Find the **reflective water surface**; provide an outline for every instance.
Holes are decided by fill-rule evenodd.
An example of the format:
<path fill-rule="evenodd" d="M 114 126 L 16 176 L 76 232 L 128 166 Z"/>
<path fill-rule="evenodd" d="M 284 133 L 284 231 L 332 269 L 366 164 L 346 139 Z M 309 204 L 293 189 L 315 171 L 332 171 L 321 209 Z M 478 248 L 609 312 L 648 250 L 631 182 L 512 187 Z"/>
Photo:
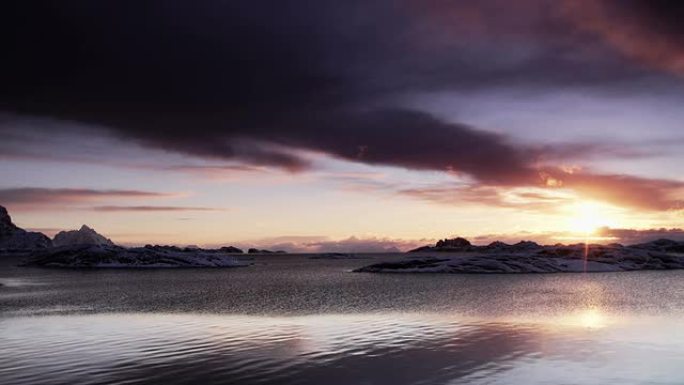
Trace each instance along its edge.
<path fill-rule="evenodd" d="M 373 260 L 312 260 L 302 256 L 258 256 L 253 267 L 227 270 L 135 271 L 68 271 L 16 268 L 11 261 L 0 262 L 0 383 L 7 384 L 391 384 L 684 384 L 684 324 L 684 271 L 511 276 L 411 275 L 377 275 L 348 272 Z"/>

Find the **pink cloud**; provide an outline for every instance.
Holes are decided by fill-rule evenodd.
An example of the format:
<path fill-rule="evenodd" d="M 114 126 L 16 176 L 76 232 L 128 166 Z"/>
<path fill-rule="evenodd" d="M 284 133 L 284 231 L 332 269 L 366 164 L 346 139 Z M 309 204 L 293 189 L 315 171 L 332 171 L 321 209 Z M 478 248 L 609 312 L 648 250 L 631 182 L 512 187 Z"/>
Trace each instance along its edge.
<path fill-rule="evenodd" d="M 204 207 L 175 206 L 149 206 L 145 205 L 139 206 L 124 206 L 109 205 L 105 206 L 96 206 L 89 208 L 95 211 L 110 212 L 161 212 L 168 211 L 166 212 L 181 211 L 218 211 L 223 210 L 218 208 Z"/>

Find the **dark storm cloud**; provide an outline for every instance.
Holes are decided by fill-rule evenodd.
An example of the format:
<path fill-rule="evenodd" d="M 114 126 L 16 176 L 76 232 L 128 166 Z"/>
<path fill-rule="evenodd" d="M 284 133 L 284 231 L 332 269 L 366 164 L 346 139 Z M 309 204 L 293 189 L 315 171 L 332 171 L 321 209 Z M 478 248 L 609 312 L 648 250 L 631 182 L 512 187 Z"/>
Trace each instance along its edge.
<path fill-rule="evenodd" d="M 286 135 L 269 133 L 265 140 L 299 148 L 318 150 L 343 159 L 371 164 L 400 166 L 408 169 L 452 171 L 471 175 L 480 180 L 507 184 L 533 181 L 536 174 L 531 165 L 537 155 L 533 149 L 520 148 L 508 142 L 505 136 L 477 130 L 465 125 L 443 122 L 423 112 L 395 109 L 386 109 L 354 114 L 344 113 L 324 116 L 303 122 L 300 126 L 312 128 L 288 131 Z M 318 127 L 326 127 L 322 132 Z"/>
<path fill-rule="evenodd" d="M 240 160 L 255 164 L 276 165 L 294 170 L 306 168 L 306 162 L 278 145 L 320 151 L 349 159 L 422 169 L 454 168 L 481 178 L 500 177 L 502 170 L 489 170 L 497 162 L 525 174 L 528 160 L 500 138 L 461 125 L 442 122 L 419 112 L 382 107 L 395 96 L 417 91 L 492 86 L 504 84 L 591 84 L 636 76 L 634 70 L 595 53 L 586 53 L 593 65 L 577 66 L 586 58 L 563 55 L 573 50 L 556 14 L 546 3 L 529 2 L 529 23 L 514 23 L 504 16 L 491 16 L 491 3 L 465 10 L 462 5 L 437 1 L 421 6 L 413 2 L 366 1 L 274 2 L 207 2 L 129 1 L 106 2 L 74 1 L 66 2 L 23 2 L 6 7 L 3 38 L 8 54 L 3 63 L 2 109 L 14 112 L 52 116 L 108 126 L 117 134 L 150 146 L 197 155 Z M 511 43 L 520 35 L 530 36 L 544 32 L 543 39 L 532 38 L 522 46 Z M 512 37 L 493 27 L 503 24 Z"/>
<path fill-rule="evenodd" d="M 26 1 L 3 5 L 2 42 L 6 53 L 1 74 L 0 109 L 15 114 L 48 116 L 106 127 L 115 137 L 160 149 L 222 160 L 238 160 L 248 164 L 276 166 L 297 172 L 310 166 L 297 150 L 314 151 L 353 161 L 423 170 L 439 170 L 465 174 L 488 185 L 537 185 L 542 182 L 537 171 L 539 159 L 560 159 L 575 149 L 514 144 L 507 137 L 439 119 L 423 112 L 395 106 L 393 100 L 417 92 L 495 87 L 537 87 L 614 86 L 637 79 L 650 79 L 652 74 L 604 50 L 601 42 L 577 31 L 587 30 L 568 10 L 548 1 L 523 1 L 513 7 L 508 2 L 392 1 L 293 1 L 225 1 L 181 2 L 161 1 Z"/>

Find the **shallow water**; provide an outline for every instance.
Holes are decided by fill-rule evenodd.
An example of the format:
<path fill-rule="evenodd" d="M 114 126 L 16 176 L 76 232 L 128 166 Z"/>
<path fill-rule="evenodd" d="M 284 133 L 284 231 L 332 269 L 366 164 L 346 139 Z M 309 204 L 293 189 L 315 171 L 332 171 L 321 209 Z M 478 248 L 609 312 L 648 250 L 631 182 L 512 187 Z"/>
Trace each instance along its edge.
<path fill-rule="evenodd" d="M 393 256 L 361 260 L 312 260 L 302 256 L 258 256 L 253 266 L 239 269 L 127 271 L 76 271 L 16 268 L 10 260 L 0 264 L 0 384 L 91 384 L 100 383 L 219 384 L 684 384 L 684 328 L 681 321 L 684 310 L 684 271 L 541 275 L 382 275 L 351 273 L 351 269 Z"/>

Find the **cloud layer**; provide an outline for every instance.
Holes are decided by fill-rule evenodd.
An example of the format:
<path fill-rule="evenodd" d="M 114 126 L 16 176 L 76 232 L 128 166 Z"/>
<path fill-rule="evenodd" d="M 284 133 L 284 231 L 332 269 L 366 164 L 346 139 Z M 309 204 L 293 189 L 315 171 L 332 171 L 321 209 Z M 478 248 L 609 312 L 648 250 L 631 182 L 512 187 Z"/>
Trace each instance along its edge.
<path fill-rule="evenodd" d="M 158 192 L 134 190 L 100 189 L 50 188 L 26 187 L 24 188 L 12 188 L 0 189 L 0 205 L 7 206 L 13 209 L 20 210 L 84 210 L 100 212 L 150 212 L 221 211 L 217 208 L 189 206 L 167 205 L 125 205 L 101 204 L 112 202 L 148 201 L 174 197 L 179 194 L 162 193 Z"/>
<path fill-rule="evenodd" d="M 322 1 L 306 4 L 285 1 L 267 4 L 244 1 L 205 1 L 191 6 L 167 1 L 97 3 L 76 0 L 57 6 L 25 2 L 5 12 L 1 42 L 10 53 L 3 63 L 0 110 L 13 114 L 50 117 L 92 126 L 122 142 L 224 162 L 238 161 L 248 167 L 269 166 L 299 173 L 312 167 L 302 152 L 312 152 L 353 162 L 426 171 L 448 172 L 473 184 L 469 190 L 450 190 L 448 186 L 426 191 L 401 191 L 440 202 L 453 193 L 481 195 L 481 201 L 496 204 L 501 188 L 532 187 L 572 189 L 585 197 L 645 210 L 669 210 L 682 208 L 681 182 L 637 176 L 593 172 L 584 168 L 570 173 L 559 164 L 570 159 L 582 162 L 583 152 L 616 148 L 613 143 L 577 147 L 577 143 L 519 143 L 514 137 L 435 116 L 399 101 L 421 93 L 506 88 L 526 90 L 579 88 L 621 93 L 631 87 L 662 83 L 682 73 L 681 7 L 671 3 L 609 2 L 600 0 L 555 2 L 527 0 L 513 6 L 496 0 L 468 4 L 439 1 Z M 99 193 L 5 191 L 0 200 L 90 199 Z M 32 145 L 18 129 L 6 129 L 6 142 L 0 145 L 0 156 L 16 156 Z M 124 206 L 131 210 L 155 210 L 150 206 Z"/>
<path fill-rule="evenodd" d="M 153 198 L 168 197 L 169 194 L 146 191 L 130 190 L 107 190 L 85 189 L 61 188 L 45 188 L 27 187 L 25 188 L 12 188 L 0 189 L 0 203 L 5 204 L 28 204 L 32 205 L 78 203 L 108 199 L 120 199 Z"/>
<path fill-rule="evenodd" d="M 15 7 L 14 20 L 30 15 L 39 19 L 30 26 L 17 23 L 15 33 L 5 35 L 16 54 L 7 59 L 11 70 L 2 94 L 2 106 L 13 112 L 53 116 L 104 125 L 124 137 L 152 146 L 191 154 L 299 169 L 307 164 L 286 148 L 315 150 L 358 161 L 422 169 L 453 169 L 483 179 L 506 180 L 508 175 L 525 174 L 538 155 L 506 143 L 506 138 L 460 124 L 445 122 L 421 112 L 387 106 L 395 97 L 421 91 L 520 84 L 524 86 L 611 83 L 614 79 L 638 76 L 623 63 L 607 63 L 594 57 L 567 58 L 558 51 L 587 41 L 573 41 L 571 25 L 542 3 L 529 2 L 525 8 L 525 25 L 487 11 L 501 6 L 500 2 L 463 8 L 434 0 L 419 13 L 414 2 L 318 2 L 305 7 L 287 2 L 266 6 L 245 2 L 208 1 L 189 7 L 154 1 L 143 7 L 121 2 L 95 6 L 77 1 L 55 8 Z M 507 40 L 523 35 L 530 46 L 506 50 Z M 472 45 L 473 36 L 482 40 L 481 45 Z"/>
<path fill-rule="evenodd" d="M 91 210 L 103 212 L 173 212 L 196 211 L 217 211 L 220 209 L 205 207 L 174 206 L 139 206 L 104 205 L 106 206 L 93 206 Z"/>

